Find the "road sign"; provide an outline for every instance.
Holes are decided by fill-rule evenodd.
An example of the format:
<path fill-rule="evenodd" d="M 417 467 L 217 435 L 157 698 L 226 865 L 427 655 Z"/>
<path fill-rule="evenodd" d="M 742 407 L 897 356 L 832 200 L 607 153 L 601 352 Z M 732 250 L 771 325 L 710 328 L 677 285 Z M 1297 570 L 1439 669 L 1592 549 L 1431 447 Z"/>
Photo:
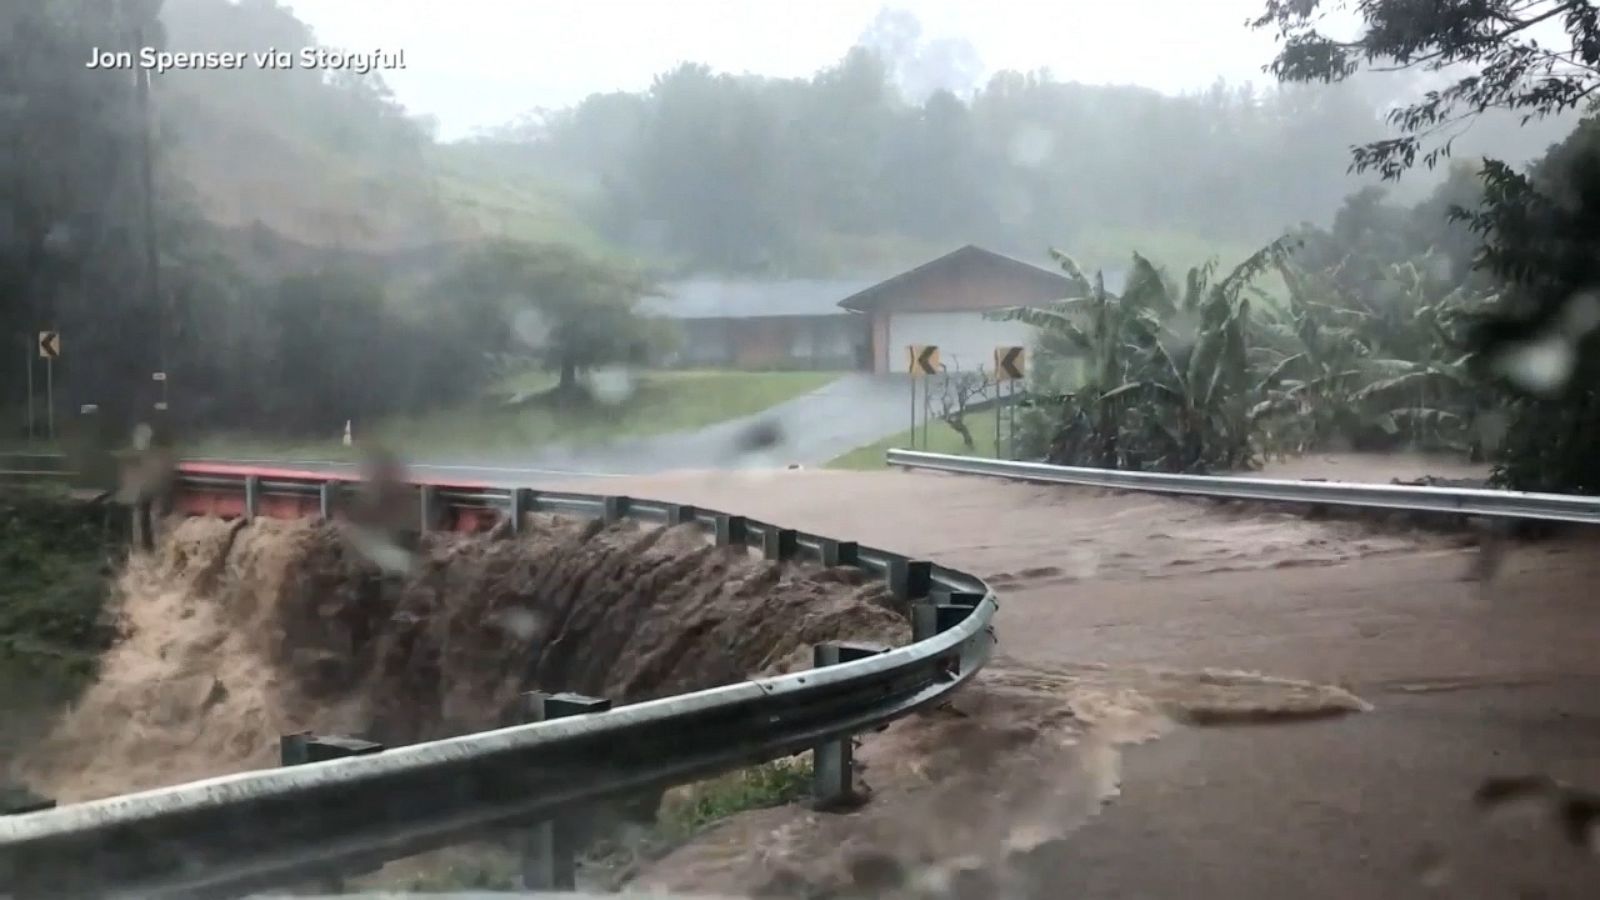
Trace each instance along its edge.
<path fill-rule="evenodd" d="M 1020 346 L 998 347 L 994 351 L 995 371 L 997 380 L 1005 381 L 1020 380 L 1024 378 L 1025 364 L 1025 348 Z"/>
<path fill-rule="evenodd" d="M 40 331 L 38 337 L 38 351 L 40 357 L 49 360 L 57 359 L 61 353 L 60 332 L 52 331 Z"/>
<path fill-rule="evenodd" d="M 167 376 L 165 372 L 158 372 L 160 371 L 152 373 L 152 380 L 158 382 L 163 382 L 167 380 Z"/>
<path fill-rule="evenodd" d="M 939 348 L 935 345 L 908 345 L 908 371 L 914 376 L 939 374 L 941 370 Z"/>

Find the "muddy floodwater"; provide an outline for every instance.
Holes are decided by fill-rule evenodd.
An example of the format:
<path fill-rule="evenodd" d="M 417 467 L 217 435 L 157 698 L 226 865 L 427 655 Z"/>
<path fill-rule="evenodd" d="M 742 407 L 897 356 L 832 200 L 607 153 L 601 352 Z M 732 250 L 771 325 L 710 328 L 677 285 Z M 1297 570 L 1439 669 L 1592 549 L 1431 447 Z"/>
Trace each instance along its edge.
<path fill-rule="evenodd" d="M 1315 520 L 1272 508 L 935 474 L 795 471 L 734 475 L 693 474 L 605 481 L 607 491 L 721 507 L 952 564 L 986 577 L 1000 591 L 999 659 L 953 713 L 965 729 L 980 719 L 968 777 L 920 777 L 899 747 L 927 745 L 917 732 L 940 726 L 929 717 L 865 741 L 866 778 L 885 784 L 878 811 L 842 820 L 800 810 L 758 812 L 661 862 L 652 877 L 673 887 L 849 889 L 883 878 L 907 896 L 1322 898 L 1448 896 L 1600 897 L 1600 859 L 1567 840 L 1554 805 L 1531 802 L 1512 812 L 1480 810 L 1473 797 L 1485 778 L 1538 773 L 1594 789 L 1600 768 L 1600 551 L 1591 532 L 1511 545 L 1487 559 L 1477 534 L 1362 520 Z M 1429 470 L 1366 460 L 1340 466 L 1300 464 L 1294 474 L 1414 477 Z M 959 811 L 928 825 L 945 788 Z M 952 772 L 949 753 L 923 770 Z"/>

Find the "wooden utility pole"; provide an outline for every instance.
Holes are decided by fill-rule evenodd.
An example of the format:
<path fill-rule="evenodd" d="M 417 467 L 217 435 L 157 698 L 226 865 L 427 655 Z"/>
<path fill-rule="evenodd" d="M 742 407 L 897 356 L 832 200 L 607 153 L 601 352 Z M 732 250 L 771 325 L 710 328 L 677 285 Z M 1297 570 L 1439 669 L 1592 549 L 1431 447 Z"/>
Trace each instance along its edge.
<path fill-rule="evenodd" d="M 136 97 L 140 122 L 142 209 L 146 283 L 146 314 L 153 316 L 157 358 L 154 371 L 164 373 L 160 383 L 160 399 L 155 409 L 166 412 L 170 379 L 166 341 L 168 311 L 162 297 L 159 264 L 159 243 L 156 224 L 152 121 L 150 102 L 150 71 L 136 66 Z M 144 46 L 147 27 L 153 24 L 160 3 L 141 2 L 134 4 L 133 38 L 135 55 Z M 141 408 L 135 420 L 141 420 L 150 411 Z"/>

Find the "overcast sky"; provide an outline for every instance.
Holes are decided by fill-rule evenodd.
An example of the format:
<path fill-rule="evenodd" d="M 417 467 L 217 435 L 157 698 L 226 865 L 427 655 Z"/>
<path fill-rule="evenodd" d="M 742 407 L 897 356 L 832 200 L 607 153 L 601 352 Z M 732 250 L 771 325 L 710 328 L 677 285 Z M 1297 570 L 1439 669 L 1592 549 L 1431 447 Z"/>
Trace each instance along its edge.
<path fill-rule="evenodd" d="M 447 139 L 506 122 L 533 108 L 571 106 L 592 92 L 645 89 L 653 76 L 683 61 L 704 62 L 719 70 L 785 76 L 808 75 L 842 57 L 886 4 L 881 0 L 282 0 L 316 29 L 320 42 L 348 49 L 405 50 L 407 69 L 383 73 L 399 98 L 412 112 L 436 116 Z M 903 0 L 886 5 L 912 11 L 922 22 L 925 39 L 964 38 L 972 44 L 987 71 L 1050 68 L 1058 78 L 1095 83 L 1136 83 L 1169 92 L 1203 88 L 1220 76 L 1235 82 L 1267 80 L 1259 70 L 1274 52 L 1270 33 L 1247 30 L 1243 22 L 1263 7 L 1263 0 Z"/>

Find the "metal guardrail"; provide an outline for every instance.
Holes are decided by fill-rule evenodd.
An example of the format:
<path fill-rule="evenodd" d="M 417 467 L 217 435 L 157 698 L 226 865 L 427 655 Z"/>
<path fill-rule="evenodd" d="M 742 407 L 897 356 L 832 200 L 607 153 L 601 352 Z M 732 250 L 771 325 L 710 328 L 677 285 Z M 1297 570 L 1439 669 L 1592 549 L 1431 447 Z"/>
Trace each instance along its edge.
<path fill-rule="evenodd" d="M 1114 470 L 957 456 L 900 449 L 887 450 L 887 464 L 907 468 L 999 477 L 1034 482 L 1073 484 L 1125 490 L 1222 498 L 1370 508 L 1400 511 L 1448 513 L 1475 516 L 1593 524 L 1600 523 L 1600 497 L 1464 488 L 1266 479 L 1225 476 L 1203 476 Z"/>
<path fill-rule="evenodd" d="M 897 595 L 912 602 L 914 643 L 837 664 L 577 716 L 391 749 L 377 754 L 229 776 L 0 819 L 0 896 L 222 897 L 353 870 L 491 833 L 549 820 L 561 812 L 780 758 L 874 728 L 946 696 L 977 673 L 990 656 L 996 600 L 990 588 L 971 575 L 893 554 L 694 507 L 636 499 L 551 491 L 437 487 L 433 494 L 442 504 L 465 508 L 577 513 L 606 518 L 693 524 L 716 534 L 719 543 L 761 546 L 768 557 L 839 561 L 884 575 Z M 269 478 L 250 478 L 255 495 L 323 495 L 324 485 L 343 481 L 311 473 L 292 478 L 276 472 Z M 246 490 L 246 475 L 183 475 L 184 483 L 203 490 Z"/>
<path fill-rule="evenodd" d="M 0 451 L 0 479 L 12 480 L 31 479 L 47 479 L 68 478 L 72 473 L 66 470 L 66 460 L 62 455 L 54 453 Z"/>

